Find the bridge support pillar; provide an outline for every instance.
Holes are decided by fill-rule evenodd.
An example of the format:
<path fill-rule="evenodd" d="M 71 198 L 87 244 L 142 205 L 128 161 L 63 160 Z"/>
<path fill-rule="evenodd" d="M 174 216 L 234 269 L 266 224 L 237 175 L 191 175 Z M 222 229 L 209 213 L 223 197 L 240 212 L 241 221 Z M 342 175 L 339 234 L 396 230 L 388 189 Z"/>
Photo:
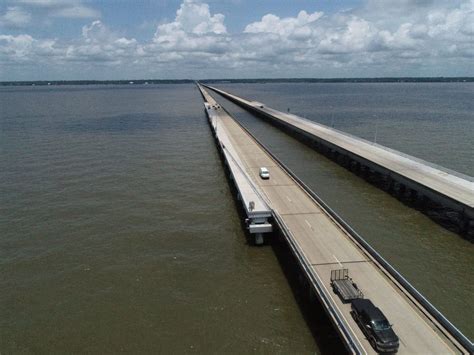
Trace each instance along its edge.
<path fill-rule="evenodd" d="M 415 203 L 418 197 L 418 195 L 417 191 L 413 189 L 409 189 L 409 197 L 411 202 L 414 203 Z"/>
<path fill-rule="evenodd" d="M 471 229 L 473 229 L 474 225 L 474 220 L 470 219 L 467 215 L 466 213 L 463 213 L 459 221 L 459 228 L 460 232 L 463 236 L 469 240 L 474 241 L 474 236 L 470 235 L 471 233 Z"/>
<path fill-rule="evenodd" d="M 254 236 L 254 241 L 255 245 L 261 245 L 265 242 L 264 241 L 263 233 L 255 233 Z"/>
<path fill-rule="evenodd" d="M 400 197 L 404 197 L 405 195 L 406 190 L 406 186 L 404 184 L 400 184 L 399 189 L 399 195 Z"/>

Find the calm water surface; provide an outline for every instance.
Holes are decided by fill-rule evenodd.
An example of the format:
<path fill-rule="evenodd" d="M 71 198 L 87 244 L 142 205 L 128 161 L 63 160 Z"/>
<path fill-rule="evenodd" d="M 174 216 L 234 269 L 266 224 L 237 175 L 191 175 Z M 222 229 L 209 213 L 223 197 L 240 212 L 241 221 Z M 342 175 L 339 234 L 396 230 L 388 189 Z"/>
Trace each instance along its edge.
<path fill-rule="evenodd" d="M 207 125 L 200 96 L 194 85 L 166 85 L 142 87 L 77 87 L 0 89 L 0 315 L 0 353 L 90 352 L 95 353 L 138 352 L 281 353 L 311 353 L 319 350 L 271 247 L 248 247 L 231 193 Z M 272 127 L 230 104 L 224 103 L 236 117 L 249 127 L 344 217 L 465 333 L 474 339 L 471 301 L 474 296 L 473 246 L 351 174 Z M 374 122 L 378 124 L 378 142 L 473 176 L 473 86 L 462 84 L 415 85 L 359 84 L 296 84 L 232 85 L 220 87 L 284 110 L 289 106 L 291 111 L 371 140 L 374 134 Z"/>
<path fill-rule="evenodd" d="M 194 85 L 166 85 L 141 88 L 115 87 L 26 88 L 4 89 L 0 91 L 0 265 L 0 353 L 176 353 L 197 352 L 216 353 L 281 352 L 312 353 L 318 349 L 271 248 L 255 248 L 247 245 L 231 193 L 204 114 L 202 100 Z"/>
<path fill-rule="evenodd" d="M 394 198 L 366 182 L 279 130 L 218 95 L 213 96 L 248 128 L 318 194 L 347 221 L 467 336 L 474 338 L 473 306 L 471 301 L 474 297 L 474 249 L 473 244 L 446 230 L 421 213 L 404 205 Z M 368 139 L 374 134 L 374 125 L 379 121 L 378 142 L 385 145 L 468 174 L 474 175 L 474 84 L 248 84 L 216 85 L 224 90 L 263 102 L 269 106 L 285 110 L 289 107 L 298 107 L 298 114 L 335 127 Z M 387 112 L 388 116 L 377 117 L 372 112 Z M 443 134 L 449 128 L 449 135 Z"/>
<path fill-rule="evenodd" d="M 392 148 L 474 177 L 474 83 L 362 83 L 302 84 L 282 83 L 278 84 L 222 84 L 217 86 L 241 96 L 263 102 L 272 108 L 293 113 L 366 139 Z"/>

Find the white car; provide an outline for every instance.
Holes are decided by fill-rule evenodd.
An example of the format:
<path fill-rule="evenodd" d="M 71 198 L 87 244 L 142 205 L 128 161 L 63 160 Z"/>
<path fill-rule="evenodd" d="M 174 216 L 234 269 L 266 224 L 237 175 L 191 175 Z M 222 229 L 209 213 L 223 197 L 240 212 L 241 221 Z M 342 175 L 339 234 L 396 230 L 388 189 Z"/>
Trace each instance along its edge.
<path fill-rule="evenodd" d="M 270 177 L 268 169 L 264 167 L 261 167 L 259 171 L 259 174 L 262 179 L 269 179 Z"/>

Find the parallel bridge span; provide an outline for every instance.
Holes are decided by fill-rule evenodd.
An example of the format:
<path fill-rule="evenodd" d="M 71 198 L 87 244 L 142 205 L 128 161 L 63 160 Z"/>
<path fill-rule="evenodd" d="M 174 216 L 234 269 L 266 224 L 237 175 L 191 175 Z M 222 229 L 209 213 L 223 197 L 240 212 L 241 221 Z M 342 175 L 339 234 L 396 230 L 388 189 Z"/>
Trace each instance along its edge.
<path fill-rule="evenodd" d="M 280 229 L 303 271 L 349 351 L 356 354 L 371 354 L 375 352 L 350 314 L 350 305 L 344 303 L 332 292 L 330 284 L 330 270 L 343 267 L 350 269 L 351 275 L 363 291 L 366 298 L 370 298 L 386 315 L 394 325 L 394 329 L 400 338 L 400 353 L 472 353 L 474 348 L 472 343 L 446 319 L 412 286 L 316 195 L 306 186 L 243 127 L 232 118 L 223 108 L 219 106 L 203 87 L 198 85 L 205 100 L 205 109 L 212 127 L 217 124 L 217 130 L 213 129 L 219 145 L 223 136 L 227 139 L 225 145 L 239 161 L 239 169 L 243 169 L 253 186 L 253 190 L 272 211 L 274 226 Z M 261 166 L 267 167 L 271 176 L 270 180 L 259 179 L 258 170 Z"/>
<path fill-rule="evenodd" d="M 469 240 L 474 241 L 474 178 L 466 175 L 455 172 L 408 155 L 348 134 L 298 116 L 273 109 L 259 102 L 247 100 L 214 87 L 205 86 L 244 108 L 258 115 L 300 139 L 305 143 L 315 148 L 355 173 L 377 184 L 393 195 L 405 201 L 411 201 L 411 205 L 423 211 L 440 224 L 454 230 Z"/>

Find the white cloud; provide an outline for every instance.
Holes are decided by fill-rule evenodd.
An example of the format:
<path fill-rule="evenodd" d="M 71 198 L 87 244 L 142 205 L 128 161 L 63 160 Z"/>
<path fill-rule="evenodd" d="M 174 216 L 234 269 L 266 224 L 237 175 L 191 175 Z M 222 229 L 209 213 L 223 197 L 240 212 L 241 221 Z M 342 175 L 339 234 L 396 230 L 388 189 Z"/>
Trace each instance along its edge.
<path fill-rule="evenodd" d="M 198 0 L 184 0 L 180 7 L 176 12 L 176 17 L 174 22 L 158 26 L 158 34 L 162 31 L 168 34 L 171 29 L 176 30 L 180 30 L 187 33 L 201 34 L 213 32 L 217 34 L 226 33 L 227 30 L 224 24 L 224 15 L 220 14 L 211 15 L 209 8 L 209 5 Z"/>
<path fill-rule="evenodd" d="M 17 0 L 16 3 L 22 8 L 27 8 L 32 12 L 36 13 L 39 17 L 43 16 L 61 18 L 100 18 L 101 16 L 100 12 L 92 7 L 85 5 L 82 0 Z"/>
<path fill-rule="evenodd" d="M 65 61 L 82 62 L 92 62 L 116 64 L 123 64 L 127 61 L 133 60 L 137 54 L 139 43 L 134 39 L 129 39 L 119 36 L 111 30 L 100 21 L 96 20 L 89 25 L 83 26 L 82 31 L 82 36 L 81 40 L 74 44 L 67 47 L 64 57 Z"/>
<path fill-rule="evenodd" d="M 164 44 L 168 46 L 173 46 L 185 41 L 189 46 L 194 47 L 197 45 L 201 38 L 214 35 L 222 35 L 228 33 L 224 24 L 224 15 L 220 14 L 211 15 L 208 4 L 202 3 L 196 0 L 185 0 L 177 11 L 176 16 L 174 21 L 169 23 L 165 23 L 158 26 L 153 39 L 155 43 Z M 192 44 L 195 40 L 196 45 Z"/>
<path fill-rule="evenodd" d="M 61 7 L 70 5 L 74 3 L 74 1 L 70 0 L 17 0 L 17 3 L 30 6 L 48 8 Z"/>
<path fill-rule="evenodd" d="M 51 12 L 51 16 L 55 17 L 72 18 L 100 18 L 100 12 L 94 9 L 85 6 L 79 5 L 74 5 L 70 7 L 59 8 Z"/>
<path fill-rule="evenodd" d="M 6 12 L 2 15 L 0 15 L 0 25 L 7 27 L 23 27 L 29 24 L 31 20 L 31 14 L 27 12 L 20 7 L 14 6 L 10 6 L 12 7 L 7 7 Z"/>
<path fill-rule="evenodd" d="M 115 39 L 116 35 L 107 27 L 99 20 L 95 20 L 90 25 L 86 25 L 82 27 L 82 35 L 85 41 L 89 43 L 91 42 L 98 43 L 105 43 Z"/>
<path fill-rule="evenodd" d="M 29 35 L 23 34 L 18 36 L 8 35 L 0 35 L 0 63 L 11 65 L 22 64 L 36 64 L 41 62 L 44 60 L 55 60 L 60 59 L 62 52 L 57 46 L 56 41 L 51 39 L 45 40 L 39 40 L 35 39 Z"/>
<path fill-rule="evenodd" d="M 228 51 L 231 37 L 227 32 L 224 22 L 225 17 L 221 14 L 211 14 L 208 4 L 195 0 L 184 0 L 177 12 L 174 22 L 165 23 L 158 26 L 154 36 L 152 42 L 143 47 L 143 56 L 150 58 L 158 62 L 164 62 L 168 60 L 173 63 L 179 60 L 188 60 L 193 57 L 199 62 L 208 59 L 213 56 L 220 55 Z"/>
<path fill-rule="evenodd" d="M 355 53 L 370 50 L 372 42 L 378 31 L 372 24 L 365 20 L 354 16 L 344 17 L 336 18 L 334 22 L 339 26 L 323 28 L 321 30 L 322 35 L 319 42 L 318 49 L 319 52 L 332 54 L 345 53 Z"/>
<path fill-rule="evenodd" d="M 356 9 L 329 14 L 301 11 L 293 17 L 281 17 L 270 13 L 263 16 L 260 20 L 247 24 L 241 33 L 229 33 L 226 27 L 224 14 L 212 13 L 208 4 L 197 0 L 184 0 L 176 12 L 175 18 L 171 21 L 157 25 L 155 33 L 149 41 L 141 41 L 121 35 L 107 27 L 102 21 L 96 20 L 83 27 L 81 36 L 74 40 L 62 41 L 58 39 L 35 39 L 30 34 L 0 36 L 0 63 L 34 63 L 38 65 L 81 65 L 86 62 L 92 68 L 96 65 L 116 67 L 118 76 L 122 77 L 124 72 L 135 70 L 143 77 L 154 73 L 159 76 L 177 77 L 302 76 L 342 76 L 427 75 L 420 70 L 432 67 L 430 75 L 449 75 L 449 71 L 440 73 L 433 70 L 451 70 L 456 73 L 462 72 L 466 75 L 474 75 L 472 67 L 474 24 L 474 0 L 467 1 L 455 0 L 456 4 L 433 1 L 404 0 L 400 6 L 396 0 L 388 1 L 384 10 L 375 2 L 369 2 L 364 6 Z M 25 6 L 34 6 L 47 9 L 51 15 L 56 11 L 66 11 L 83 7 L 83 3 L 64 0 L 19 0 Z M 72 16 L 72 13 L 63 12 L 62 16 Z M 85 11 L 84 16 L 94 15 Z"/>
<path fill-rule="evenodd" d="M 168 25 L 179 29 L 183 30 L 185 32 L 199 34 L 210 33 L 221 34 L 227 32 L 224 22 L 224 15 L 220 14 L 211 15 L 208 4 L 195 0 L 184 0 L 177 12 L 176 18 L 174 22 Z M 161 26 L 158 26 L 159 31 Z"/>
<path fill-rule="evenodd" d="M 8 59 L 11 61 L 23 61 L 29 59 L 29 55 L 32 47 L 35 40 L 31 36 L 27 35 L 20 35 L 16 36 L 8 35 L 0 35 L 0 53 L 2 56 L 2 58 Z"/>
<path fill-rule="evenodd" d="M 279 17 L 272 14 L 268 14 L 262 17 L 261 21 L 252 23 L 246 26 L 244 30 L 245 33 L 274 33 L 284 37 L 292 37 L 296 39 L 302 38 L 306 38 L 312 34 L 312 24 L 323 16 L 323 12 L 316 12 L 309 14 L 303 10 L 296 17 L 292 18 L 292 17 L 281 19 Z"/>
<path fill-rule="evenodd" d="M 102 22 L 97 20 L 82 28 L 82 38 L 70 43 L 61 43 L 53 39 L 36 39 L 29 35 L 25 34 L 15 36 L 13 35 L 0 35 L 0 63 L 11 65 L 16 63 L 24 65 L 28 64 L 40 66 L 43 65 L 71 65 L 66 62 L 83 63 L 90 63 L 110 65 L 124 64 L 135 60 L 139 49 L 139 44 L 134 38 L 130 39 L 119 36 L 105 26 Z"/>

